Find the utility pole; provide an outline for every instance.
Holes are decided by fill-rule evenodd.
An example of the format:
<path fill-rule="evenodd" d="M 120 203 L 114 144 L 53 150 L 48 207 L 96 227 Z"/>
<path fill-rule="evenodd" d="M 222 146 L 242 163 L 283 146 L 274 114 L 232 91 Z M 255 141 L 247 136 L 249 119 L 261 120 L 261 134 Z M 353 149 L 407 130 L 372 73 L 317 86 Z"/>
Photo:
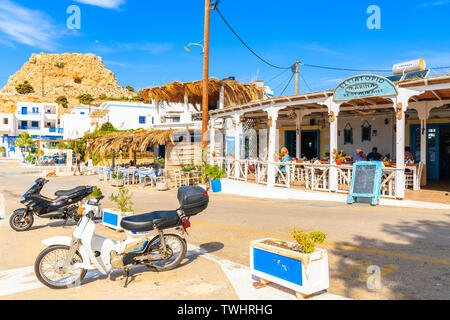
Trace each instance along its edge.
<path fill-rule="evenodd" d="M 210 21 L 210 0 L 205 0 L 205 14 L 204 37 L 204 52 L 203 75 L 203 82 L 202 117 L 202 148 L 207 148 L 206 133 L 208 125 L 208 112 L 209 98 L 208 94 L 209 80 L 209 43 Z"/>
<path fill-rule="evenodd" d="M 299 63 L 297 60 L 295 64 L 296 81 L 296 89 L 295 94 L 298 95 L 299 93 Z"/>

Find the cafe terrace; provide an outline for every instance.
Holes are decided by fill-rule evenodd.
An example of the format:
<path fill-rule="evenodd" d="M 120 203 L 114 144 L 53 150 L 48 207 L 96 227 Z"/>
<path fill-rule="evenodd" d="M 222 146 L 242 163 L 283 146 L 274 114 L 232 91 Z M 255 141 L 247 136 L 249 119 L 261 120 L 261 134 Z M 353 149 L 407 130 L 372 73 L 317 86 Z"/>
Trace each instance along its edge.
<path fill-rule="evenodd" d="M 211 162 L 219 165 L 227 170 L 227 178 L 248 183 L 264 185 L 270 188 L 276 187 L 324 191 L 335 193 L 348 193 L 353 167 L 351 161 L 338 165 L 332 154 L 334 150 L 343 150 L 348 156 L 354 156 L 357 149 L 362 149 L 366 155 L 376 146 L 384 158 L 381 191 L 381 197 L 405 199 L 405 188 L 417 190 L 431 181 L 449 187 L 450 121 L 450 75 L 394 81 L 375 75 L 358 75 L 344 81 L 332 90 L 252 101 L 248 103 L 210 111 L 210 140 L 209 157 Z M 281 163 L 277 157 L 282 147 L 286 147 L 293 160 L 289 163 Z M 412 163 L 405 163 L 405 146 L 410 147 L 416 161 Z M 267 160 L 261 156 L 267 148 Z"/>

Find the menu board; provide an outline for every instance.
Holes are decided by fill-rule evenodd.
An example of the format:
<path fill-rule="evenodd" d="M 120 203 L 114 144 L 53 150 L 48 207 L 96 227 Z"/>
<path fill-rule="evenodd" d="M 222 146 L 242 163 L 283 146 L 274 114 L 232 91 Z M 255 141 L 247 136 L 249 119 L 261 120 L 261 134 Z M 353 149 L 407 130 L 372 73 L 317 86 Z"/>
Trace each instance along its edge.
<path fill-rule="evenodd" d="M 363 161 L 354 163 L 352 175 L 352 180 L 349 193 L 348 203 L 350 204 L 356 202 L 362 198 L 369 198 L 373 206 L 379 204 L 382 170 L 382 162 L 377 161 L 364 162 Z"/>

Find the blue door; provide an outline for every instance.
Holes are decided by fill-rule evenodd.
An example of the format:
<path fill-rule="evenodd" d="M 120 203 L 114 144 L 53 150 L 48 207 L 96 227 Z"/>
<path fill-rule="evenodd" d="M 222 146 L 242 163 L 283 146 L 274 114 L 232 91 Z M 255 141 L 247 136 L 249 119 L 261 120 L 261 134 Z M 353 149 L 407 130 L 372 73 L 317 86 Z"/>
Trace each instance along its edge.
<path fill-rule="evenodd" d="M 427 175 L 428 179 L 435 180 L 439 180 L 439 133 L 440 125 L 428 125 L 427 128 Z"/>

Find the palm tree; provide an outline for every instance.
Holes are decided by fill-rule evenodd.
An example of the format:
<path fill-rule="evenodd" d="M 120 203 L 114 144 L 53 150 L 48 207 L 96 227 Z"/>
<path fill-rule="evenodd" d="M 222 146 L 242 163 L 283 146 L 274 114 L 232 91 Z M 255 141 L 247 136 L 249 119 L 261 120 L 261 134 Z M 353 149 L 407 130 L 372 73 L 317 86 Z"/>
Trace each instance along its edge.
<path fill-rule="evenodd" d="M 19 147 L 23 147 L 27 148 L 25 149 L 28 153 L 28 148 L 32 146 L 35 146 L 36 144 L 32 137 L 27 133 L 22 131 L 16 141 L 16 145 Z"/>

